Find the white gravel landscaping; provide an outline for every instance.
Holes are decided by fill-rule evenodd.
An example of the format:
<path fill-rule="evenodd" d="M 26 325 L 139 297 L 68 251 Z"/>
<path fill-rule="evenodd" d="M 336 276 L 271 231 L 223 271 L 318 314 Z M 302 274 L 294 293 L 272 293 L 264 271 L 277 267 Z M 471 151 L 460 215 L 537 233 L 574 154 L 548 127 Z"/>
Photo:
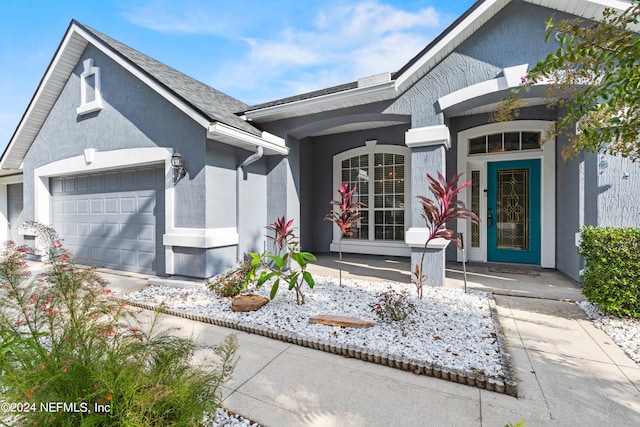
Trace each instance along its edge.
<path fill-rule="evenodd" d="M 305 288 L 306 304 L 297 306 L 294 292 L 282 288 L 273 300 L 256 312 L 231 312 L 231 299 L 220 297 L 205 289 L 187 289 L 162 286 L 152 286 L 125 296 L 129 301 L 155 305 L 164 304 L 165 308 L 200 314 L 218 319 L 234 322 L 247 322 L 267 328 L 277 329 L 294 333 L 300 336 L 331 341 L 345 345 L 352 345 L 369 351 L 385 353 L 424 364 L 430 364 L 456 372 L 471 372 L 490 378 L 502 379 L 505 373 L 501 360 L 496 328 L 491 314 L 489 294 L 476 291 L 464 292 L 458 289 L 425 287 L 423 300 L 415 298 L 415 287 L 411 284 L 343 279 L 343 287 L 339 287 L 336 278 L 324 277 L 315 277 L 316 283 L 314 289 Z M 376 295 L 390 288 L 409 291 L 411 301 L 416 305 L 416 312 L 403 321 L 388 323 L 380 322 L 369 306 L 377 302 Z M 375 326 L 367 329 L 347 328 L 308 323 L 308 318 L 321 314 L 329 314 L 355 317 L 376 322 Z M 252 293 L 268 296 L 271 286 L 267 284 Z"/>
<path fill-rule="evenodd" d="M 383 354 L 452 372 L 471 373 L 488 378 L 505 379 L 505 368 L 501 362 L 509 357 L 501 354 L 498 336 L 491 309 L 492 295 L 478 291 L 464 292 L 458 289 L 425 287 L 422 300 L 417 299 L 414 285 L 402 283 L 343 279 L 343 287 L 339 287 L 337 278 L 316 276 L 314 289 L 304 288 L 306 304 L 297 305 L 294 291 L 284 288 L 266 305 L 254 312 L 231 312 L 231 298 L 220 297 L 203 286 L 199 289 L 189 289 L 166 286 L 152 286 L 125 296 L 131 302 L 157 306 L 162 304 L 164 308 L 202 315 L 222 321 L 248 323 L 272 330 L 282 330 L 304 337 L 360 348 L 364 351 Z M 406 291 L 416 310 L 403 321 L 387 323 L 381 321 L 370 307 L 379 303 L 378 294 L 393 288 L 398 292 Z M 321 314 L 348 316 L 376 322 L 372 328 L 348 328 L 309 323 L 309 318 Z M 228 426 L 259 426 L 237 415 L 233 416 L 220 409 L 212 420 L 207 421 L 211 427 Z M 259 289 L 248 289 L 248 292 L 268 297 L 272 285 L 268 283 Z"/>
<path fill-rule="evenodd" d="M 640 364 L 640 320 L 628 318 L 618 318 L 604 314 L 597 306 L 587 301 L 580 301 L 576 303 L 594 323 L 599 328 L 605 332 L 631 359 Z"/>

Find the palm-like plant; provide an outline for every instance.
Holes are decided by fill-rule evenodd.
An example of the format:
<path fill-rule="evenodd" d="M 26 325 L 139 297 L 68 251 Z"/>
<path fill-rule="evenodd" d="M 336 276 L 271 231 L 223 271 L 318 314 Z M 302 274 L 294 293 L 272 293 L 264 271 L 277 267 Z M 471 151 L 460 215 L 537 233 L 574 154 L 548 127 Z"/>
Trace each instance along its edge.
<path fill-rule="evenodd" d="M 470 180 L 458 186 L 457 185 L 459 179 L 464 173 L 454 175 L 449 183 L 445 178 L 439 171 L 437 179 L 427 173 L 427 177 L 430 182 L 429 188 L 434 196 L 434 200 L 421 196 L 417 197 L 421 204 L 421 214 L 429 230 L 429 234 L 424 246 L 420 261 L 415 267 L 413 281 L 416 286 L 418 296 L 421 300 L 425 276 L 423 266 L 428 244 L 432 239 L 441 238 L 454 242 L 458 248 L 461 248 L 461 243 L 457 233 L 446 227 L 447 222 L 459 219 L 465 219 L 477 224 L 480 220 L 477 215 L 465 206 L 464 202 L 455 200 L 460 191 L 471 184 Z"/>
<path fill-rule="evenodd" d="M 288 221 L 287 222 L 284 216 L 278 218 L 275 222 L 266 226 L 267 230 L 274 232 L 274 236 L 266 236 L 270 239 L 274 241 L 279 250 L 278 255 L 280 255 L 284 249 L 290 246 L 297 246 L 296 237 L 292 225 L 294 220 L 292 219 Z"/>
<path fill-rule="evenodd" d="M 350 190 L 348 189 L 349 185 L 347 182 L 343 182 L 338 192 L 340 196 L 340 200 L 333 200 L 328 203 L 336 207 L 329 212 L 324 219 L 334 223 L 340 228 L 339 249 L 339 283 L 342 287 L 342 241 L 344 237 L 349 237 L 353 235 L 355 225 L 363 219 L 360 209 L 367 207 L 363 202 L 352 202 L 351 199 L 356 190 L 356 186 Z"/>

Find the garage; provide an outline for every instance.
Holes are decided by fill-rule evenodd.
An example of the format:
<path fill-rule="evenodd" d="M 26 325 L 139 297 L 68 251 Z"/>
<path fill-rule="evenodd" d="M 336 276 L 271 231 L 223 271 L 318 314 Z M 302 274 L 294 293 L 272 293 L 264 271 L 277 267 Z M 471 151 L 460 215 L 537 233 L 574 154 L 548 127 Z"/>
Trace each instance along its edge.
<path fill-rule="evenodd" d="M 164 207 L 164 180 L 164 166 L 159 166 L 62 177 L 50 178 L 50 188 L 52 201 L 52 224 L 63 239 L 63 243 L 79 263 L 133 272 L 163 275 L 165 270 L 162 237 L 165 228 Z"/>

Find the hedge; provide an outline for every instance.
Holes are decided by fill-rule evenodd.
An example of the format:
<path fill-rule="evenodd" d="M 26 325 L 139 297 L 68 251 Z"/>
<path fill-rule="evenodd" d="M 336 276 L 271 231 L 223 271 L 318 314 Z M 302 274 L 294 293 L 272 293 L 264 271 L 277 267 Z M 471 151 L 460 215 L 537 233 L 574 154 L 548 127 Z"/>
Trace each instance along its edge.
<path fill-rule="evenodd" d="M 586 226 L 582 230 L 579 252 L 586 261 L 586 267 L 583 277 L 583 291 L 588 300 L 598 305 L 604 312 L 622 317 L 631 317 L 640 318 L 640 228 L 619 228 Z"/>

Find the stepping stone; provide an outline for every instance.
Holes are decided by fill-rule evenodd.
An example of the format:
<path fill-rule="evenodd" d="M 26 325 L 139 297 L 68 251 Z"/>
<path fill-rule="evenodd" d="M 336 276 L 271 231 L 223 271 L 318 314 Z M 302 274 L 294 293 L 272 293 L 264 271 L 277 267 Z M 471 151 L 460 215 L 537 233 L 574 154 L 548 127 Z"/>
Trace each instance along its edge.
<path fill-rule="evenodd" d="M 231 309 L 232 311 L 236 312 L 240 311 L 241 312 L 255 311 L 257 310 L 269 302 L 269 300 L 265 297 L 257 295 L 240 295 L 242 296 L 237 296 L 233 299 Z"/>
<path fill-rule="evenodd" d="M 360 319 L 352 317 L 336 315 L 318 315 L 313 317 L 309 318 L 309 323 L 324 324 L 334 326 L 338 326 L 360 328 L 368 328 L 374 326 L 375 323 L 371 321 L 367 321 Z"/>

